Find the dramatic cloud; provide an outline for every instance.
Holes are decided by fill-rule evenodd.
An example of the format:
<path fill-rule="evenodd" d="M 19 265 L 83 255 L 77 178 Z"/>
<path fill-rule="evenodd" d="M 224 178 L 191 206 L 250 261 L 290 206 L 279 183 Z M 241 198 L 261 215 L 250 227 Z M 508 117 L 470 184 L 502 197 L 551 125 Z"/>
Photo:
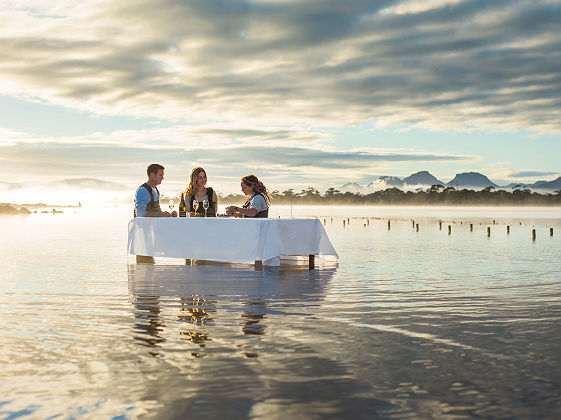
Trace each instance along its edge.
<path fill-rule="evenodd" d="M 561 0 L 475 0 L 421 1 L 312 0 L 304 2 L 263 0 L 195 1 L 136 0 L 124 2 L 100 0 L 43 2 L 26 0 L 0 2 L 0 94 L 37 99 L 106 115 L 148 116 L 195 125 L 218 116 L 247 128 L 214 134 L 261 137 L 269 126 L 288 126 L 304 122 L 317 127 L 337 127 L 351 122 L 372 121 L 379 127 L 405 125 L 436 130 L 462 129 L 527 130 L 558 133 L 561 128 L 561 38 L 559 34 Z M 283 141 L 282 129 L 272 134 L 271 140 Z"/>

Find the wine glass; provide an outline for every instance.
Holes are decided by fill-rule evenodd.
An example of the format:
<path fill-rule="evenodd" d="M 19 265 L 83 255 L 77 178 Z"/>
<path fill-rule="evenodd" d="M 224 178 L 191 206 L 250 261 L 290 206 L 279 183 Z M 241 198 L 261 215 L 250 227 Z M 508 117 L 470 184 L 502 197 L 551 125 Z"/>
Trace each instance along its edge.
<path fill-rule="evenodd" d="M 169 204 L 170 212 L 173 212 L 173 210 L 175 202 L 172 198 L 170 201 L 169 199 Z"/>
<path fill-rule="evenodd" d="M 207 217 L 207 213 L 209 206 L 209 201 L 207 200 L 203 200 L 203 206 L 205 213 L 205 217 Z"/>
<path fill-rule="evenodd" d="M 199 205 L 199 202 L 197 200 L 193 200 L 193 206 L 195 214 L 195 216 L 196 216 Z"/>

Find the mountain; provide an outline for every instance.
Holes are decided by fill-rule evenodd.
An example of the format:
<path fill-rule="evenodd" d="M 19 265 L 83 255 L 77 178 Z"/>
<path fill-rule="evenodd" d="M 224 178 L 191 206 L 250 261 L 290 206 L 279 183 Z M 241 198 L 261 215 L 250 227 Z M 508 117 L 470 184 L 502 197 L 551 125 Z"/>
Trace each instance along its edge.
<path fill-rule="evenodd" d="M 540 189 L 550 190 L 554 191 L 561 190 L 561 176 L 556 179 L 552 181 L 539 181 L 535 183 L 528 186 L 529 188 Z"/>
<path fill-rule="evenodd" d="M 466 173 L 456 174 L 453 180 L 452 180 L 445 185 L 458 189 L 469 188 L 474 188 L 481 189 L 489 187 L 499 188 L 499 186 L 489 180 L 486 176 L 476 172 L 468 172 Z"/>
<path fill-rule="evenodd" d="M 381 176 L 366 185 L 361 185 L 355 182 L 350 182 L 345 184 L 338 188 L 339 191 L 366 194 L 385 189 L 396 187 L 406 191 L 415 189 L 415 187 L 429 187 L 433 185 L 444 185 L 460 189 L 473 189 L 477 190 L 489 187 L 508 190 L 521 189 L 527 188 L 544 192 L 561 190 L 561 177 L 551 181 L 539 181 L 532 184 L 516 183 L 512 183 L 505 186 L 500 186 L 490 181 L 488 177 L 478 172 L 469 172 L 457 174 L 452 181 L 445 184 L 427 171 L 421 171 L 410 175 L 402 180 L 394 176 Z"/>
<path fill-rule="evenodd" d="M 398 188 L 403 186 L 403 182 L 400 178 L 393 176 L 381 176 L 374 180 L 365 187 L 370 191 L 375 191 L 394 187 L 398 187 Z"/>
<path fill-rule="evenodd" d="M 444 185 L 444 183 L 435 177 L 427 171 L 420 171 L 409 176 L 403 179 L 403 184 L 410 185 L 423 185 L 427 186 L 438 185 Z"/>
<path fill-rule="evenodd" d="M 553 192 L 554 191 L 561 190 L 561 177 L 559 177 L 552 181 L 538 181 L 532 184 L 518 183 L 511 183 L 501 188 L 509 190 L 520 189 L 545 190 Z"/>
<path fill-rule="evenodd" d="M 338 190 L 342 192 L 347 192 L 358 193 L 363 191 L 364 187 L 355 182 L 349 182 L 339 187 Z"/>

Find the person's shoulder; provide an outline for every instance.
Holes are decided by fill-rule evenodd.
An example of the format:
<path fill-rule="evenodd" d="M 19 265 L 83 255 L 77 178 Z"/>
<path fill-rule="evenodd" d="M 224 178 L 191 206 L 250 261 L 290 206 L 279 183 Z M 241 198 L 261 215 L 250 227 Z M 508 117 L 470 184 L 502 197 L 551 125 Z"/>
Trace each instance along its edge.
<path fill-rule="evenodd" d="M 266 201 L 264 197 L 260 194 L 255 194 L 252 198 L 252 202 L 259 203 L 265 203 L 266 205 Z"/>
<path fill-rule="evenodd" d="M 148 196 L 148 198 L 150 194 L 148 191 L 145 186 L 145 184 L 141 184 L 137 189 L 135 195 L 138 196 Z"/>
<path fill-rule="evenodd" d="M 214 187 L 207 187 L 207 196 L 209 196 L 209 190 L 212 194 L 212 201 L 216 201 L 217 195 L 216 191 L 212 188 Z M 210 196 L 209 199 L 211 198 Z"/>

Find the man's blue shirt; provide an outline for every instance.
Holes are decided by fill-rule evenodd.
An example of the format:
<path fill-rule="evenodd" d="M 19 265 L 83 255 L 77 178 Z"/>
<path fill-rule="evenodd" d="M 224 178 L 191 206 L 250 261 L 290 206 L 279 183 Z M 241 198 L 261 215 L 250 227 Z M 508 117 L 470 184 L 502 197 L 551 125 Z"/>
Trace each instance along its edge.
<path fill-rule="evenodd" d="M 146 211 L 147 205 L 150 201 L 150 195 L 148 191 L 144 186 L 140 186 L 136 192 L 136 217 L 146 217 Z M 154 202 L 159 200 L 159 194 L 155 188 L 152 187 L 151 186 L 154 198 Z"/>

